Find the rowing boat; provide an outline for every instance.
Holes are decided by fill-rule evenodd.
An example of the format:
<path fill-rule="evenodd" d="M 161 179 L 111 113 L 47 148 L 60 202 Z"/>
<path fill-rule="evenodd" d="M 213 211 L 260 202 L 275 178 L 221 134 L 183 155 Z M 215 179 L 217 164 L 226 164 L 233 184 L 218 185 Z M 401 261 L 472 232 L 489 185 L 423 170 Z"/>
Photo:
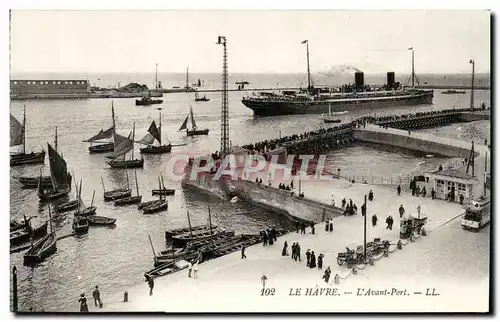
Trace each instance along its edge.
<path fill-rule="evenodd" d="M 167 243 L 168 243 L 172 242 L 172 238 L 177 235 L 182 234 L 188 232 L 194 232 L 202 230 L 207 230 L 211 228 L 207 225 L 201 225 L 197 226 L 194 226 L 190 228 L 182 228 L 165 231 L 165 238 Z M 218 227 L 216 226 L 212 226 L 212 229 L 216 229 Z"/>

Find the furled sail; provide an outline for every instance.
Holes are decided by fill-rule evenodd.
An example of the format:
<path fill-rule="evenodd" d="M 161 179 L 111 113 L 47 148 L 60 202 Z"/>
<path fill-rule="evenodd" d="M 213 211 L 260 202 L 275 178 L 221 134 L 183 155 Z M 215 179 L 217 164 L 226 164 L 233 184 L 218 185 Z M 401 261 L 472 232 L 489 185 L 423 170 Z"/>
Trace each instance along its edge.
<path fill-rule="evenodd" d="M 62 157 L 57 151 L 55 151 L 49 143 L 47 143 L 48 147 L 48 151 L 50 167 L 50 171 L 53 185 L 55 190 L 57 190 L 62 187 L 68 186 L 68 177 L 67 179 L 68 174 L 66 161 Z"/>
<path fill-rule="evenodd" d="M 99 133 L 88 139 L 83 142 L 93 142 L 95 141 L 109 138 L 113 136 L 114 128 L 112 127 L 103 132 L 102 128 Z"/>
<path fill-rule="evenodd" d="M 195 129 L 197 128 L 194 117 L 192 108 L 190 108 L 190 114 L 191 118 L 192 128 Z"/>
<path fill-rule="evenodd" d="M 131 134 L 130 133 L 128 138 L 115 133 L 114 134 L 114 145 L 115 143 L 114 151 L 113 155 L 106 157 L 113 159 L 126 154 L 128 152 L 133 149 L 133 142 L 130 138 Z"/>
<path fill-rule="evenodd" d="M 24 130 L 24 128 L 22 124 L 11 114 L 10 115 L 10 147 L 19 145 L 23 144 Z"/>
<path fill-rule="evenodd" d="M 180 128 L 179 131 L 181 131 L 187 129 L 187 124 L 189 116 L 187 116 Z"/>

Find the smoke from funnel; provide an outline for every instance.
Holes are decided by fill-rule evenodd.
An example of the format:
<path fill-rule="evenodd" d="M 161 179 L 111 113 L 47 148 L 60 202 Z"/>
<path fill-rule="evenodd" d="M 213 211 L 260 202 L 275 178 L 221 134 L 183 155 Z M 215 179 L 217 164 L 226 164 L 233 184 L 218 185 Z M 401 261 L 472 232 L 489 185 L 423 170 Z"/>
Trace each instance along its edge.
<path fill-rule="evenodd" d="M 341 74 L 351 74 L 354 72 L 361 72 L 363 71 L 356 67 L 355 66 L 342 64 L 343 65 L 336 65 L 332 66 L 329 70 L 322 73 L 326 76 L 333 76 Z"/>

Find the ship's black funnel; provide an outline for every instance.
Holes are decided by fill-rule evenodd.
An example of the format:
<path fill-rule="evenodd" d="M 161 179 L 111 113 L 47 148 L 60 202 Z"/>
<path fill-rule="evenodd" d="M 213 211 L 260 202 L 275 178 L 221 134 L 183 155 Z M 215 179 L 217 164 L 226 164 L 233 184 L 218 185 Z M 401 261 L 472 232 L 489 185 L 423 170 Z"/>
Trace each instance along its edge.
<path fill-rule="evenodd" d="M 364 73 L 362 72 L 356 72 L 355 75 L 355 85 L 357 89 L 361 89 L 364 88 Z"/>
<path fill-rule="evenodd" d="M 386 84 L 390 87 L 394 85 L 395 81 L 395 72 L 387 72 L 387 82 Z"/>

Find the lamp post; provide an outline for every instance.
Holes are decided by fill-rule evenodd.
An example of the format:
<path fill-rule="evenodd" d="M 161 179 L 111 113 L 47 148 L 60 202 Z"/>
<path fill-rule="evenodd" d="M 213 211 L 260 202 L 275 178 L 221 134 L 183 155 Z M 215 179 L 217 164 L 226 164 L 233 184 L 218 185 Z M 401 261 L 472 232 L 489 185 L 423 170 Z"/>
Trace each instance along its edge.
<path fill-rule="evenodd" d="M 366 243 L 367 245 L 366 239 L 367 221 L 367 214 L 368 216 L 367 209 L 367 195 L 365 195 L 364 198 L 365 215 L 364 216 L 364 258 L 365 262 L 367 260 L 366 251 Z"/>

